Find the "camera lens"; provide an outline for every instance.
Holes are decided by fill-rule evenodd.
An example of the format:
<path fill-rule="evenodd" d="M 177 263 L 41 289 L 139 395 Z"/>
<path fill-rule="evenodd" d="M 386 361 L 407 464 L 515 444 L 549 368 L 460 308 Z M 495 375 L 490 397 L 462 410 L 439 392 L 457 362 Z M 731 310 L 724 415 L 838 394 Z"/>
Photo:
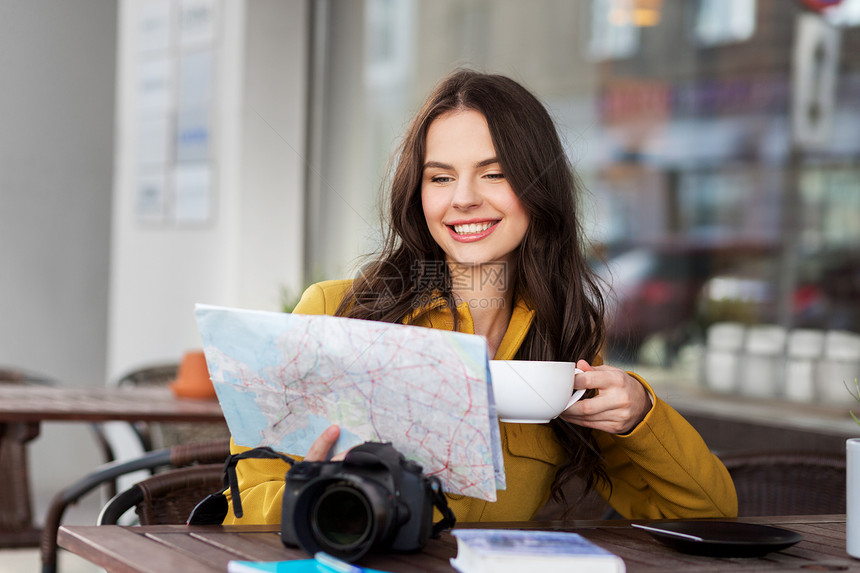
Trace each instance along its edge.
<path fill-rule="evenodd" d="M 338 485 L 326 489 L 319 497 L 313 507 L 310 521 L 318 540 L 338 552 L 351 550 L 359 546 L 369 538 L 373 529 L 373 513 L 370 505 L 365 495 L 353 487 Z"/>
<path fill-rule="evenodd" d="M 285 522 L 291 522 L 296 541 L 304 549 L 312 554 L 322 551 L 347 561 L 358 560 L 374 546 L 383 546 L 391 541 L 391 537 L 397 526 L 396 514 L 390 491 L 377 481 L 354 475 L 340 474 L 332 479 L 328 478 L 313 480 L 303 488 L 296 498 L 294 507 L 282 517 Z"/>

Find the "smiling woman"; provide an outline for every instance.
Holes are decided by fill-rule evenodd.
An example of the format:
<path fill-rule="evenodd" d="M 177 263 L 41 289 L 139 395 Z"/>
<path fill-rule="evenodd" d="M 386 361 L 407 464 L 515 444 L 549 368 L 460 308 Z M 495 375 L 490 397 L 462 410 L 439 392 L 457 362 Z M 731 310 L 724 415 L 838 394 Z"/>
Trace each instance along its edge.
<path fill-rule="evenodd" d="M 478 266 L 487 263 L 513 263 L 512 257 L 522 241 L 528 228 L 529 218 L 516 194 L 506 179 L 497 158 L 486 120 L 482 114 L 475 110 L 449 112 L 433 122 L 427 134 L 427 159 L 421 184 L 421 197 L 425 220 L 432 236 L 445 253 L 447 264 Z"/>
<path fill-rule="evenodd" d="M 738 510 L 732 479 L 695 430 L 638 376 L 603 364 L 599 352 L 605 336 L 603 299 L 596 278 L 586 262 L 575 197 L 579 189 L 552 120 L 543 105 L 526 88 L 507 77 L 459 69 L 440 83 L 409 126 L 398 154 L 388 202 L 388 233 L 381 251 L 355 280 L 323 282 L 309 288 L 294 311 L 413 325 L 483 335 L 494 359 L 574 362 L 583 373 L 557 382 L 588 392 L 591 397 L 574 403 L 548 424 L 499 422 L 507 484 L 493 503 L 449 494 L 448 503 L 460 521 L 506 521 L 531 519 L 552 494 L 563 498 L 561 486 L 575 477 L 583 478 L 585 492 L 595 489 L 621 514 L 629 518 L 733 516 Z M 245 516 L 240 520 L 229 514 L 227 522 L 276 522 L 280 519 L 285 467 L 279 460 L 247 460 L 237 469 Z M 332 426 L 317 439 L 305 459 L 323 460 L 339 434 Z"/>

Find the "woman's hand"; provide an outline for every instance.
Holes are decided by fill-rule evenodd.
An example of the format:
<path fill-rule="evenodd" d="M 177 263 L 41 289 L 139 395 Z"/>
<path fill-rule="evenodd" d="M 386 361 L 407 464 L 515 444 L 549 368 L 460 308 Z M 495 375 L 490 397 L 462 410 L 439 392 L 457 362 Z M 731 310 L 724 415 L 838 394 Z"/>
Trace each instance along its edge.
<path fill-rule="evenodd" d="M 645 417 L 652 405 L 646 390 L 641 383 L 621 369 L 605 365 L 593 367 L 586 360 L 578 360 L 576 367 L 583 371 L 575 377 L 575 389 L 598 390 L 597 395 L 589 399 L 580 399 L 563 412 L 559 417 L 568 422 L 614 434 L 624 434 L 629 432 Z"/>
<path fill-rule="evenodd" d="M 340 431 L 338 425 L 331 425 L 323 431 L 317 439 L 313 442 L 303 460 L 311 462 L 327 461 L 327 456 L 339 437 Z M 345 452 L 333 457 L 330 461 L 340 461 L 345 457 Z"/>

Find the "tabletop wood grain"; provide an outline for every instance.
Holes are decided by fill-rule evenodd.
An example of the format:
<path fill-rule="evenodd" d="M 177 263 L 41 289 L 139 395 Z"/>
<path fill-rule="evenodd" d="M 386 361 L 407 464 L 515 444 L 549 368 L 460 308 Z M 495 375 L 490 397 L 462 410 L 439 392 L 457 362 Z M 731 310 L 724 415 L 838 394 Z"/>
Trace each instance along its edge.
<path fill-rule="evenodd" d="M 190 399 L 178 398 L 167 388 L 134 388 L 65 386 L 26 386 L 0 385 L 0 422 L 83 421 L 100 421 L 119 420 L 161 422 L 182 421 L 223 421 L 223 414 L 217 399 Z"/>
<path fill-rule="evenodd" d="M 278 526 L 200 526 L 165 525 L 140 527 L 106 526 L 64 526 L 60 531 L 59 541 L 61 546 L 103 567 L 111 573 L 161 573 L 165 571 L 180 571 L 184 573 L 225 573 L 230 559 L 271 561 L 309 558 L 305 551 L 281 545 Z M 623 558 L 629 573 L 654 573 L 670 571 L 689 571 L 712 573 L 743 571 L 860 571 L 860 562 L 845 553 L 845 515 L 741 518 L 737 521 L 773 525 L 800 532 L 805 538 L 795 546 L 757 558 L 718 558 L 683 554 L 661 545 L 645 532 L 631 527 L 629 521 L 595 521 L 462 524 L 458 527 L 495 527 L 574 531 Z M 362 565 L 396 573 L 453 573 L 448 560 L 456 555 L 456 541 L 448 532 L 431 541 L 422 552 L 411 554 L 371 554 L 362 561 Z"/>

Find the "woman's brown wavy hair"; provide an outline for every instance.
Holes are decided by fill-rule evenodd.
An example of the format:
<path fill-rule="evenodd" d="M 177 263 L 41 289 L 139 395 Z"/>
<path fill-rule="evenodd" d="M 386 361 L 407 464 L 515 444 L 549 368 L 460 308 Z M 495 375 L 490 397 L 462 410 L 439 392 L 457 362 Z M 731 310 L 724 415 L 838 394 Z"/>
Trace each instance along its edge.
<path fill-rule="evenodd" d="M 582 358 L 591 361 L 597 356 L 604 338 L 604 300 L 596 278 L 587 263 L 582 232 L 577 215 L 578 184 L 552 120 L 544 106 L 527 89 L 508 77 L 458 69 L 438 84 L 406 131 L 396 159 L 388 200 L 388 225 L 380 254 L 360 272 L 336 313 L 341 316 L 389 322 L 402 322 L 433 299 L 441 299 L 457 325 L 456 305 L 443 252 L 433 239 L 423 217 L 421 188 L 427 131 L 433 120 L 450 111 L 471 110 L 481 112 L 487 121 L 500 166 L 531 220 L 515 261 L 516 291 L 535 311 L 533 323 L 515 359 L 575 361 Z M 569 458 L 559 470 L 552 488 L 553 497 L 565 501 L 561 486 L 578 474 L 587 483 L 583 496 L 607 476 L 590 430 L 555 419 L 552 425 Z"/>

